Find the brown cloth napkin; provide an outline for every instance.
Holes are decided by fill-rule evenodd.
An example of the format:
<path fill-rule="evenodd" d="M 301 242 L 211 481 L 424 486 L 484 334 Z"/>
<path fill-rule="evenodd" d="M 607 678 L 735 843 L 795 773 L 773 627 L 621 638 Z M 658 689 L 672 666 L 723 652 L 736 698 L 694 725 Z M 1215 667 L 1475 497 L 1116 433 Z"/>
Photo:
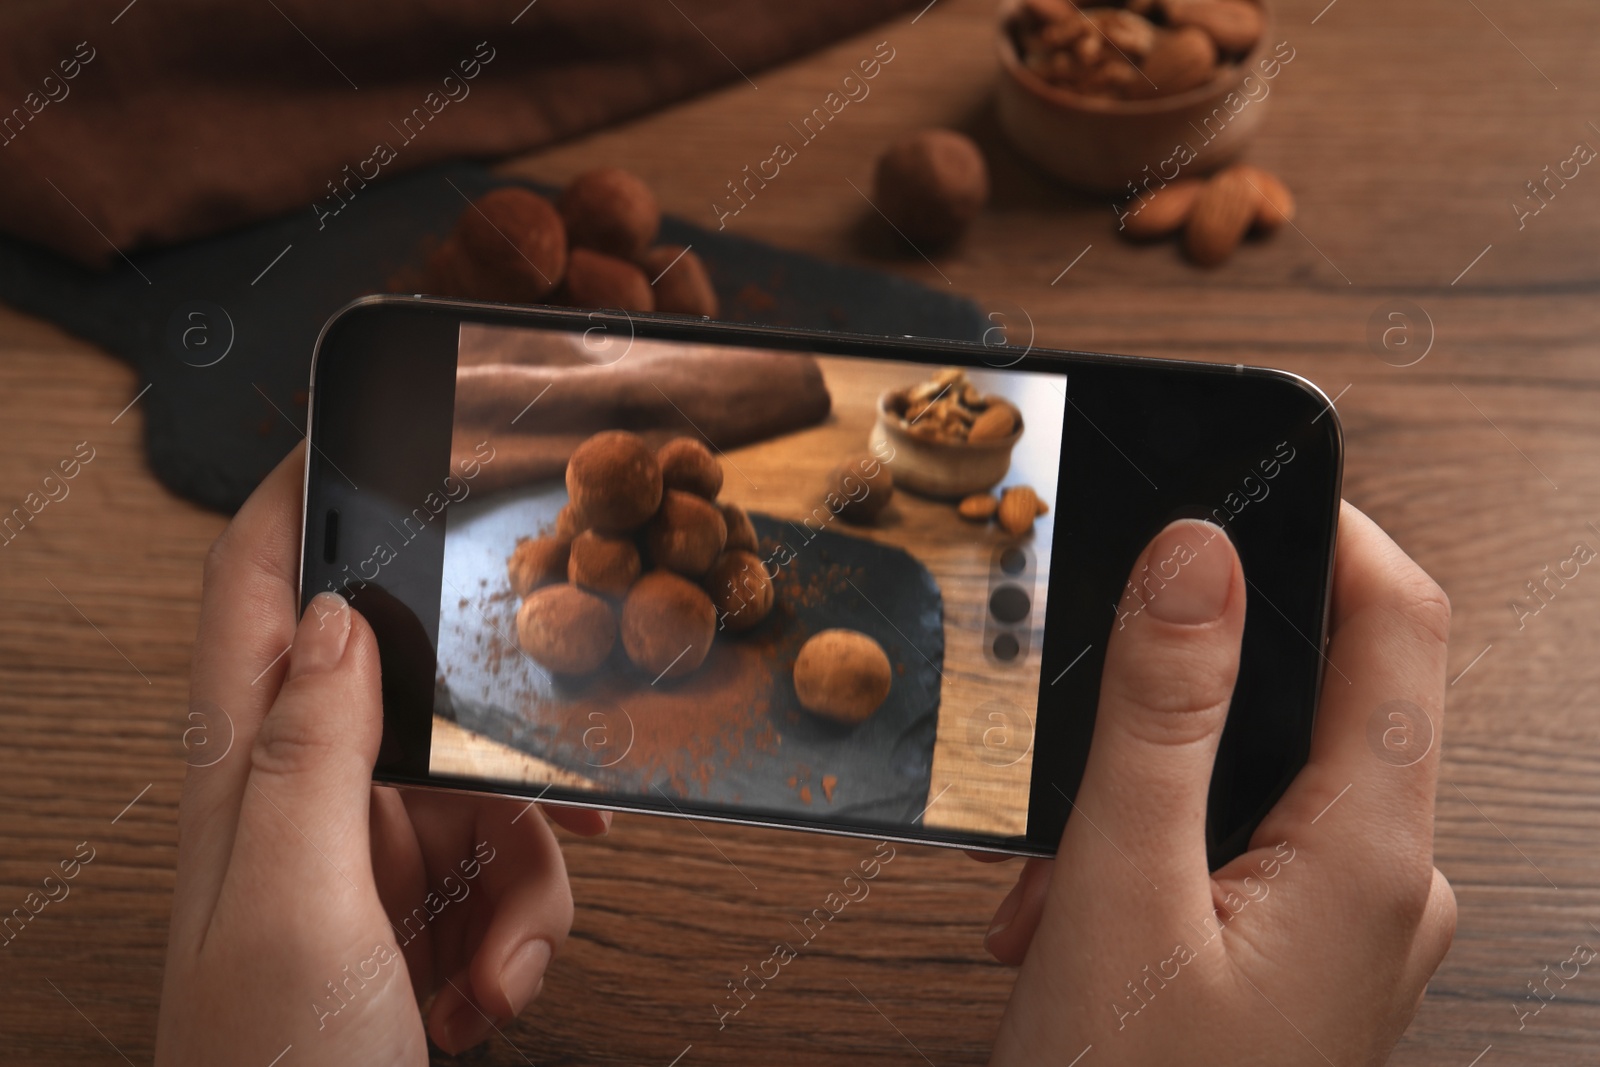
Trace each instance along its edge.
<path fill-rule="evenodd" d="M 298 208 L 328 220 L 364 183 L 449 158 L 503 156 L 612 123 L 728 83 L 752 79 L 764 69 L 917 6 L 924 0 L 406 0 L 266 0 L 228 5 L 204 0 L 95 0 L 89 3 L 0 4 L 0 229 L 92 266 L 109 265 L 120 253 L 187 240 Z"/>
<path fill-rule="evenodd" d="M 675 435 L 701 439 L 717 452 L 791 432 L 822 421 L 831 411 L 831 399 L 816 360 L 808 355 L 625 338 L 595 342 L 590 335 L 466 326 L 462 328 L 456 386 L 452 468 L 481 456 L 477 447 L 486 439 L 493 449 L 493 461 L 483 464 L 476 483 L 484 492 L 562 476 L 571 453 L 583 440 L 602 430 L 623 429 L 639 434 L 655 447 Z"/>

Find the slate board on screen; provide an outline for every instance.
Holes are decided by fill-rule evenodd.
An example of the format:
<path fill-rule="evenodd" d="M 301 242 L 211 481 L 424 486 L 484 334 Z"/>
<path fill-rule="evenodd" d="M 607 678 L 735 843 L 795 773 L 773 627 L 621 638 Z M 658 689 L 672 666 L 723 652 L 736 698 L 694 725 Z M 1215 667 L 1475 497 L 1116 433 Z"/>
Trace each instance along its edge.
<path fill-rule="evenodd" d="M 944 641 L 942 594 L 928 569 L 902 549 L 831 531 L 807 533 L 769 515 L 751 515 L 766 558 L 784 541 L 793 553 L 778 571 L 779 604 L 765 622 L 743 637 L 717 636 L 711 655 L 733 655 L 735 642 L 758 643 L 771 667 L 770 682 L 752 715 L 727 706 L 727 725 L 681 748 L 702 750 L 702 759 L 682 760 L 676 746 L 664 765 L 634 737 L 656 728 L 644 716 L 662 714 L 666 702 L 617 650 L 593 680 L 564 686 L 508 645 L 515 637 L 518 602 L 507 587 L 506 558 L 518 537 L 552 522 L 566 495 L 559 486 L 545 484 L 452 506 L 446 549 L 436 712 L 485 737 L 581 775 L 607 791 L 723 806 L 888 827 L 914 825 L 928 803 L 940 700 Z M 864 631 L 883 647 L 894 670 L 889 698 L 865 723 L 849 729 L 801 710 L 790 675 L 794 657 L 806 637 L 835 626 Z M 708 683 L 692 689 L 714 663 L 709 658 L 699 671 L 677 682 L 712 707 L 712 717 L 734 696 Z M 560 702 L 570 697 L 602 710 L 592 719 Z M 591 701 L 597 686 L 606 694 Z"/>

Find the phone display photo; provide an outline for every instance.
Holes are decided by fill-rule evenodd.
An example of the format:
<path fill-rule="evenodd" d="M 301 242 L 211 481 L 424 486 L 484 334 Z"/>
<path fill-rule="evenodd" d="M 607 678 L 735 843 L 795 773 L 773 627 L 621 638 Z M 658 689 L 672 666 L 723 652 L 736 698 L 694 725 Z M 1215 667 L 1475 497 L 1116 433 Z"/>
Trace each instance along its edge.
<path fill-rule="evenodd" d="M 1067 818 L 1086 754 L 1105 643 L 1161 586 L 1163 560 L 1132 590 L 1127 574 L 1149 537 L 1175 517 L 1207 518 L 1236 542 L 1251 590 L 1240 678 L 1213 785 L 1210 837 L 1214 859 L 1234 853 L 1304 760 L 1319 685 L 1340 469 L 1339 428 L 1320 392 L 1281 372 L 928 341 L 805 334 L 645 316 L 499 308 L 413 298 L 377 298 L 347 308 L 324 330 L 313 375 L 302 600 L 334 588 L 374 624 L 383 658 L 386 729 L 378 780 L 678 815 L 1049 855 Z"/>

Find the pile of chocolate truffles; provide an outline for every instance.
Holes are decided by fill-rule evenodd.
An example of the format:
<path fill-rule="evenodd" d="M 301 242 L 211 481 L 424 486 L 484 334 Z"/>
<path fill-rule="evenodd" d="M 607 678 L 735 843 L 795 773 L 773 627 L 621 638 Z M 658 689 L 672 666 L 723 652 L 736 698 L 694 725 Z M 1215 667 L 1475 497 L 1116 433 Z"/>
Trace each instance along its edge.
<path fill-rule="evenodd" d="M 719 305 L 704 264 L 694 252 L 675 245 L 656 245 L 662 215 L 654 193 L 642 179 L 626 170 L 609 166 L 579 174 L 565 189 L 556 205 L 524 186 L 506 186 L 490 191 L 465 208 L 451 234 L 428 255 L 422 287 L 437 295 L 505 303 L 539 303 L 715 317 Z"/>
<path fill-rule="evenodd" d="M 583 675 L 599 669 L 620 639 L 627 659 L 653 683 L 690 676 L 705 661 L 717 630 L 741 632 L 760 624 L 772 611 L 775 590 L 758 555 L 754 526 L 738 504 L 716 502 L 724 479 L 720 464 L 701 441 L 685 437 L 672 438 L 654 452 L 642 438 L 624 431 L 605 431 L 588 438 L 573 452 L 565 472 L 569 503 L 561 509 L 554 534 L 519 541 L 508 562 L 511 588 L 523 601 L 517 616 L 518 644 L 537 663 L 558 675 Z"/>

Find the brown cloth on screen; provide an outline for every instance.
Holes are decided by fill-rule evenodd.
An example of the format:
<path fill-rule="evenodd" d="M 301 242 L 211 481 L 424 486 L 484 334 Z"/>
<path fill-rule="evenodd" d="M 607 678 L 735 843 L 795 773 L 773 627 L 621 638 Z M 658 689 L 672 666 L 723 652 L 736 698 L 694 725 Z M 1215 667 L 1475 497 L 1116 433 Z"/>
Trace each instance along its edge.
<path fill-rule="evenodd" d="M 662 342 L 621 340 L 612 348 L 590 343 L 587 335 L 483 330 L 475 333 L 464 329 L 456 385 L 452 469 L 476 458 L 482 464 L 475 485 L 485 492 L 562 476 L 571 453 L 581 441 L 605 429 L 624 429 L 641 435 L 654 447 L 677 435 L 706 441 L 717 452 L 792 432 L 823 420 L 831 409 L 831 399 L 815 359 L 809 355 L 767 352 L 714 345 L 671 345 Z M 486 439 L 495 452 L 486 464 L 476 448 Z M 736 469 L 725 469 L 725 477 L 737 477 Z"/>
<path fill-rule="evenodd" d="M 183 241 L 293 210 L 334 210 L 350 175 L 375 180 L 450 158 L 503 156 L 600 127 L 733 82 L 917 6 L 922 0 L 457 0 L 448 3 L 300 0 L 224 5 L 211 0 L 94 0 L 88 3 L 0 4 L 0 229 L 92 266 L 108 265 L 122 252 Z"/>

